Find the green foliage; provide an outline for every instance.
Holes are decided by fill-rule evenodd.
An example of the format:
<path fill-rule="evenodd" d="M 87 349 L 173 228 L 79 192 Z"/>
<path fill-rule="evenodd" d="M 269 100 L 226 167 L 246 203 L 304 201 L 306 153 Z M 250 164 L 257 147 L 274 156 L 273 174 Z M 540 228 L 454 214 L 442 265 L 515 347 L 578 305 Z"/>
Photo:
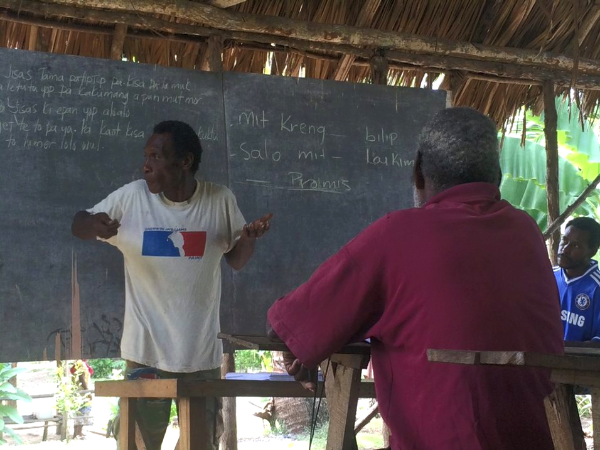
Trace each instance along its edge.
<path fill-rule="evenodd" d="M 260 350 L 240 350 L 235 352 L 235 360 L 236 372 L 242 373 L 262 371 L 272 371 L 273 367 L 273 363 L 272 352 Z"/>
<path fill-rule="evenodd" d="M 577 395 L 575 396 L 580 417 L 591 418 L 592 410 L 591 395 Z"/>
<path fill-rule="evenodd" d="M 32 401 L 31 397 L 22 390 L 17 388 L 10 384 L 9 380 L 14 376 L 27 370 L 23 368 L 12 368 L 10 364 L 6 364 L 0 363 L 0 433 L 6 433 L 10 435 L 14 438 L 16 442 L 21 443 L 20 439 L 12 429 L 6 427 L 5 418 L 9 418 L 14 422 L 18 424 L 23 424 L 23 419 L 16 408 L 3 404 L 7 400 L 18 400 L 28 402 Z M 0 445 L 6 444 L 6 441 L 0 437 Z"/>
<path fill-rule="evenodd" d="M 93 378 L 105 380 L 106 379 L 115 379 L 117 372 L 121 373 L 125 373 L 125 361 L 120 359 L 115 359 L 106 358 L 102 359 L 94 359 L 88 360 L 88 364 L 92 367 L 94 371 Z"/>
<path fill-rule="evenodd" d="M 504 177 L 501 187 L 502 196 L 514 205 L 528 212 L 544 230 L 547 226 L 546 163 L 544 130 L 543 119 L 532 115 L 528 110 L 526 114 L 526 138 L 524 147 L 521 146 L 522 129 L 518 127 L 513 131 L 507 132 L 501 151 L 501 165 Z M 592 180 L 600 173 L 600 140 L 594 129 L 599 124 L 587 122 L 583 130 L 578 120 L 579 114 L 575 105 L 569 115 L 568 105 L 557 98 L 559 159 L 559 193 L 560 209 L 562 210 L 575 201 Z M 576 211 L 574 215 L 584 215 L 600 219 L 598 208 L 600 201 L 600 192 L 596 189 Z"/>
<path fill-rule="evenodd" d="M 76 381 L 86 368 L 84 364 L 75 364 L 75 373 L 71 374 L 68 366 L 69 362 L 63 362 L 56 368 L 57 386 L 57 390 L 54 397 L 56 409 L 61 413 L 68 415 L 69 418 L 73 418 L 80 409 L 89 405 L 90 401 L 88 396 L 79 392 L 81 387 Z"/>

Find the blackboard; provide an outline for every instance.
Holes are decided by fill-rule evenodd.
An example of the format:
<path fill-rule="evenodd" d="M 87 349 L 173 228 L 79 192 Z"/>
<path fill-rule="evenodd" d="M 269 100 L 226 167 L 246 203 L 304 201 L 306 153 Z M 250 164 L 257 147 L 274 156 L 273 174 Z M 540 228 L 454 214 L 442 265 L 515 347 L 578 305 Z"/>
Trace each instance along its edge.
<path fill-rule="evenodd" d="M 124 300 L 122 256 L 108 244 L 78 241 L 70 234 L 70 222 L 75 211 L 90 207 L 115 189 L 141 176 L 142 150 L 154 124 L 167 118 L 186 121 L 199 132 L 204 150 L 199 177 L 230 186 L 248 222 L 271 210 L 275 215 L 271 232 L 258 243 L 255 257 L 242 272 L 236 273 L 223 266 L 222 331 L 234 333 L 263 333 L 266 309 L 278 297 L 305 280 L 318 265 L 363 228 L 388 211 L 412 205 L 410 181 L 416 137 L 422 124 L 445 104 L 445 92 L 230 73 L 218 74 L 146 65 L 13 50 L 0 50 L 0 58 L 7 62 L 0 71 L 0 137 L 4 173 L 0 180 L 1 203 L 0 246 L 0 361 L 21 361 L 53 358 L 58 347 L 63 358 L 76 357 L 79 348 L 83 357 L 118 357 Z"/>

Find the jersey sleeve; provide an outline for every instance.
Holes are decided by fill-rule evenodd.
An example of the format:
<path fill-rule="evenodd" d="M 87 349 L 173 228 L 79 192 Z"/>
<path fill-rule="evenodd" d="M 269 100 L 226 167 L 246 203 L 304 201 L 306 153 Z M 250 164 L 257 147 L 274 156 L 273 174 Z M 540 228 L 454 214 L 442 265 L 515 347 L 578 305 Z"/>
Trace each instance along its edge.
<path fill-rule="evenodd" d="M 309 280 L 294 291 L 275 302 L 268 312 L 268 320 L 273 329 L 286 344 L 292 353 L 307 367 L 312 368 L 346 344 L 369 336 L 369 332 L 381 317 L 383 308 L 381 275 L 383 271 L 374 252 L 373 233 L 363 232 L 319 267 Z"/>
<path fill-rule="evenodd" d="M 225 253 L 230 252 L 235 246 L 242 233 L 245 224 L 245 220 L 237 204 L 237 201 L 233 193 L 228 189 L 226 189 L 226 197 L 225 197 L 227 221 L 228 233 L 227 235 L 228 243 Z"/>

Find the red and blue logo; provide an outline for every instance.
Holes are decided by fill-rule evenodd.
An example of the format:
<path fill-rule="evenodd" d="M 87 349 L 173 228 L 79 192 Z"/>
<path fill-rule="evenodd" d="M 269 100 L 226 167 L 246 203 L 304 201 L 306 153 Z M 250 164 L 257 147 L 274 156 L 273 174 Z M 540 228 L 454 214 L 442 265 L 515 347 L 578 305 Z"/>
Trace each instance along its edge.
<path fill-rule="evenodd" d="M 142 256 L 168 257 L 203 257 L 205 252 L 207 235 L 205 231 L 158 230 L 154 229 L 150 230 L 145 230 L 143 235 Z"/>

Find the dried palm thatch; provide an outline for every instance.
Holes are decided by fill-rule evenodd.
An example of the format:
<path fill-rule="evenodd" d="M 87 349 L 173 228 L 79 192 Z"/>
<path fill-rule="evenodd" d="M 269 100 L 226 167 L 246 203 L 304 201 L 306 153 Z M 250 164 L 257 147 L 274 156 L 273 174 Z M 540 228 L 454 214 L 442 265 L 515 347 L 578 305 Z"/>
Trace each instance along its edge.
<path fill-rule="evenodd" d="M 547 78 L 557 81 L 557 93 L 574 92 L 585 114 L 594 113 L 600 101 L 600 0 L 223 0 L 180 0 L 176 2 L 97 0 L 3 0 L 0 4 L 0 46 L 101 58 L 125 58 L 139 62 L 201 70 L 212 67 L 207 62 L 215 49 L 208 45 L 210 35 L 218 35 L 223 70 L 364 82 L 369 82 L 373 75 L 369 64 L 371 56 L 378 54 L 389 60 L 388 85 L 433 87 L 436 83 L 452 92 L 454 105 L 473 106 L 503 124 L 523 105 L 539 112 L 542 104 L 541 82 Z M 456 56 L 428 50 L 390 48 L 384 41 L 379 49 L 376 40 L 367 45 L 355 45 L 351 40 L 361 42 L 361 32 L 377 31 L 431 38 L 448 43 L 475 43 L 466 54 Z M 526 53 L 510 63 L 485 57 L 471 57 L 480 48 Z M 567 57 L 570 62 L 564 67 L 531 64 L 536 55 Z M 307 39 L 297 31 L 300 23 L 307 34 L 322 24 L 331 25 L 332 32 L 321 39 Z M 121 46 L 114 49 L 116 23 L 127 25 L 127 33 Z M 352 26 L 347 42 L 343 43 L 335 25 Z M 189 7 L 207 4 L 201 12 L 207 20 L 197 20 Z M 267 24 L 257 29 L 250 29 L 254 23 Z"/>

